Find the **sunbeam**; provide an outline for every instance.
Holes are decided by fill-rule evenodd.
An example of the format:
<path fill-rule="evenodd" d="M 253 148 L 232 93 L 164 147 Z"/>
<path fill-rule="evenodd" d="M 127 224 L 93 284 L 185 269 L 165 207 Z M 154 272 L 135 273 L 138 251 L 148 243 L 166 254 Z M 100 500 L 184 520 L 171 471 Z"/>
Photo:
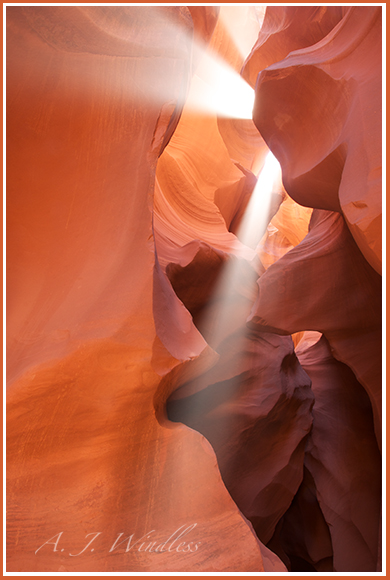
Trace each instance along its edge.
<path fill-rule="evenodd" d="M 246 244 L 248 251 L 252 248 L 252 260 L 232 255 L 223 266 L 211 298 L 195 321 L 200 331 L 213 350 L 221 357 L 211 369 L 206 360 L 206 368 L 202 373 L 173 392 L 168 402 L 167 411 L 170 420 L 184 423 L 208 437 L 208 431 L 203 430 L 205 418 L 217 408 L 218 433 L 211 428 L 209 441 L 214 445 L 216 437 L 220 442 L 224 439 L 227 445 L 232 439 L 239 410 L 230 406 L 231 402 L 237 397 L 248 375 L 248 361 L 254 354 L 250 351 L 254 343 L 250 329 L 246 327 L 246 322 L 257 295 L 257 279 L 259 275 L 256 264 L 256 247 L 265 233 L 270 217 L 270 206 L 272 194 L 278 193 L 281 187 L 281 175 L 280 165 L 272 153 L 268 154 L 239 228 L 241 243 Z"/>
<path fill-rule="evenodd" d="M 186 38 L 186 43 L 192 46 L 192 73 L 185 84 L 177 87 L 176 105 L 198 114 L 240 119 L 252 119 L 252 115 L 254 103 L 254 89 L 240 76 L 239 72 L 246 56 L 258 33 L 259 25 L 257 18 L 257 12 L 253 10 L 252 26 L 245 39 L 242 28 L 242 24 L 238 18 L 234 24 L 233 7 L 221 7 L 218 41 L 215 46 L 206 43 L 201 39 L 193 35 L 193 31 L 187 31 L 176 21 L 170 20 L 169 16 L 159 13 L 159 18 L 164 24 L 165 30 L 170 30 L 172 38 Z M 157 89 L 146 77 L 142 86 L 129 85 L 129 91 L 135 92 L 142 100 L 147 99 L 151 102 L 161 103 L 167 98 L 163 82 Z M 234 47 L 232 54 L 224 54 L 224 47 L 228 38 L 230 47 Z M 172 99 L 171 92 L 168 99 Z"/>
<path fill-rule="evenodd" d="M 222 6 L 220 10 L 219 21 L 218 41 L 208 46 L 203 45 L 199 40 L 195 41 L 194 52 L 197 64 L 195 72 L 190 85 L 190 89 L 186 102 L 186 108 L 204 114 L 213 114 L 222 117 L 245 119 L 252 119 L 252 114 L 254 102 L 254 89 L 242 78 L 238 72 L 256 39 L 259 31 L 259 23 L 254 8 L 247 8 L 244 14 L 241 8 L 230 6 Z M 224 41 L 228 37 L 231 50 L 227 50 Z M 247 10 L 251 10 L 252 20 L 248 18 Z M 253 23 L 248 29 L 248 21 Z M 245 21 L 246 27 L 242 26 Z"/>
<path fill-rule="evenodd" d="M 256 248 L 265 233 L 270 217 L 270 206 L 272 195 L 279 192 L 281 187 L 281 173 L 280 166 L 273 154 L 269 152 L 245 212 L 237 234 L 237 248 L 232 248 L 232 254 L 222 269 L 210 300 L 196 321 L 197 326 L 211 347 L 218 352 L 218 348 L 225 338 L 240 326 L 245 325 L 246 319 L 249 314 L 256 297 L 257 291 L 256 281 L 258 277 L 256 262 Z M 239 249 L 243 247 L 247 249 L 246 255 Z"/>
<path fill-rule="evenodd" d="M 187 110 L 191 110 L 197 112 L 205 114 L 214 114 L 223 117 L 246 119 L 251 119 L 254 103 L 254 90 L 231 68 L 224 62 L 209 54 L 204 57 L 204 62 L 199 72 L 194 76 L 192 80 L 189 94 L 186 101 Z"/>
<path fill-rule="evenodd" d="M 256 292 L 255 283 L 258 275 L 255 267 L 250 267 L 246 260 L 233 257 L 227 263 L 220 277 L 215 290 L 216 301 L 211 301 L 212 320 L 208 320 L 205 313 L 200 324 L 200 330 L 206 335 L 206 339 L 212 347 L 218 350 L 218 346 L 225 337 L 232 324 L 232 305 L 241 295 L 250 300 L 254 301 Z M 277 192 L 281 185 L 281 171 L 279 163 L 270 151 L 266 158 L 265 162 L 237 233 L 237 236 L 241 243 L 255 250 L 266 230 L 268 224 L 271 199 L 272 194 Z M 241 315 L 238 315 L 237 324 L 245 323 L 246 318 L 241 319 Z M 253 258 L 257 255 L 254 251 Z"/>
<path fill-rule="evenodd" d="M 174 19 L 172 13 L 155 7 L 151 8 L 155 17 L 155 31 L 153 37 L 144 39 L 141 34 L 133 41 L 135 52 L 138 46 L 151 55 L 156 52 L 156 46 L 162 30 L 170 38 L 170 43 L 165 45 L 166 53 L 165 58 L 170 58 L 176 51 L 179 57 L 179 46 L 181 52 L 180 57 L 183 67 L 187 68 L 189 74 L 182 74 L 180 83 L 172 79 L 160 76 L 155 60 L 148 58 L 142 61 L 143 75 L 138 75 L 136 81 L 132 73 L 125 84 L 128 96 L 137 101 L 159 106 L 167 102 L 172 102 L 172 86 L 176 86 L 175 104 L 179 108 L 185 107 L 197 113 L 232 118 L 251 119 L 254 102 L 254 91 L 238 72 L 253 43 L 255 42 L 259 28 L 257 10 L 252 9 L 251 29 L 245 33 L 240 8 L 222 6 L 220 13 L 219 32 L 219 42 L 213 47 L 194 34 L 193 29 L 185 26 L 181 20 Z M 105 33 L 108 28 L 109 22 L 105 13 L 94 12 L 87 8 L 82 8 L 85 17 Z M 88 89 L 89 76 L 85 70 L 85 74 L 74 80 L 80 88 Z M 227 37 L 234 53 L 227 55 L 220 55 L 221 48 L 220 41 L 224 47 Z M 114 40 L 118 42 L 124 42 L 124 29 L 119 27 Z M 130 10 L 124 14 L 130 20 L 132 12 Z M 118 97 L 123 84 L 123 78 L 118 89 Z M 111 87 L 116 88 L 114 74 Z"/>
<path fill-rule="evenodd" d="M 271 200 L 271 195 L 280 189 L 281 181 L 281 173 L 280 164 L 270 151 L 266 158 L 265 163 L 259 177 L 237 234 L 240 240 L 246 245 L 255 249 L 262 236 L 262 233 L 259 238 L 259 231 L 264 233 L 268 223 L 268 218 Z"/>

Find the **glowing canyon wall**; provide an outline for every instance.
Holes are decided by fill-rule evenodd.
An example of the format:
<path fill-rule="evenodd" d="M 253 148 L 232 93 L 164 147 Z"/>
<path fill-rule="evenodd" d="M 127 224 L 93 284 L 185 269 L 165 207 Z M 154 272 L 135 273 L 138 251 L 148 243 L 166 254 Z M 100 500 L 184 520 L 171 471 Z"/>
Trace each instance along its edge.
<path fill-rule="evenodd" d="M 7 6 L 7 570 L 13 572 L 366 572 L 381 570 L 381 124 L 381 7 L 267 7 L 265 14 L 253 7 L 168 6 Z M 244 78 L 254 90 L 253 120 L 238 109 L 223 109 L 237 86 L 246 96 Z M 221 72 L 230 77 L 212 108 L 202 94 Z M 269 149 L 281 163 L 282 175 L 268 187 L 263 177 L 270 166 Z"/>

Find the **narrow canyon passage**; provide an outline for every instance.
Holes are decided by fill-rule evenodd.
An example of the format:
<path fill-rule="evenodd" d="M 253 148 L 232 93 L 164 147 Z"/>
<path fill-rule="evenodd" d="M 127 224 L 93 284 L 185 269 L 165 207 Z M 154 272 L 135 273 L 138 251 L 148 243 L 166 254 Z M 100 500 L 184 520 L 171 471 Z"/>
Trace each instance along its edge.
<path fill-rule="evenodd" d="M 28 5 L 7 8 L 7 572 L 199 572 L 381 572 L 382 316 L 381 233 L 382 215 L 382 65 L 381 6 L 328 6 Z"/>

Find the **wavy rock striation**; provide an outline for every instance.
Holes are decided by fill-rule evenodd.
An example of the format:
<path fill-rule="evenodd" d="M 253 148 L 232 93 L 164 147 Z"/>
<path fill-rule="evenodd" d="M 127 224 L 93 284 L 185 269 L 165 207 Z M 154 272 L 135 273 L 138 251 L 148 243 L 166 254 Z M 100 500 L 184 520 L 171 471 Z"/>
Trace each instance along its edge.
<path fill-rule="evenodd" d="M 7 6 L 7 75 L 8 423 L 7 571 L 14 572 L 141 572 L 380 572 L 381 436 L 381 324 L 380 230 L 381 202 L 381 8 L 377 6 L 268 7 L 260 30 L 256 7 L 221 6 Z M 247 79 L 256 90 L 254 120 L 230 118 L 194 107 L 194 87 L 212 61 Z M 247 243 L 242 227 L 270 147 L 282 165 L 284 189 L 275 187 Z M 246 58 L 258 30 L 258 40 Z"/>

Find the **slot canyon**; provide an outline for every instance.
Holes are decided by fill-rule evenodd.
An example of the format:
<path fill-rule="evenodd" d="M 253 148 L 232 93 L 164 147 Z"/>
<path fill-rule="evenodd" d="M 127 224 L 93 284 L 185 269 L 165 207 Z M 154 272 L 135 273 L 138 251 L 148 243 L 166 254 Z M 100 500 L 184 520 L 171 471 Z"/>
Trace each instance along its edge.
<path fill-rule="evenodd" d="M 140 572 L 334 573 L 382 571 L 382 273 L 382 5 L 173 5 L 8 5 L 6 9 L 6 77 L 7 489 L 7 572 L 91 573 Z"/>

